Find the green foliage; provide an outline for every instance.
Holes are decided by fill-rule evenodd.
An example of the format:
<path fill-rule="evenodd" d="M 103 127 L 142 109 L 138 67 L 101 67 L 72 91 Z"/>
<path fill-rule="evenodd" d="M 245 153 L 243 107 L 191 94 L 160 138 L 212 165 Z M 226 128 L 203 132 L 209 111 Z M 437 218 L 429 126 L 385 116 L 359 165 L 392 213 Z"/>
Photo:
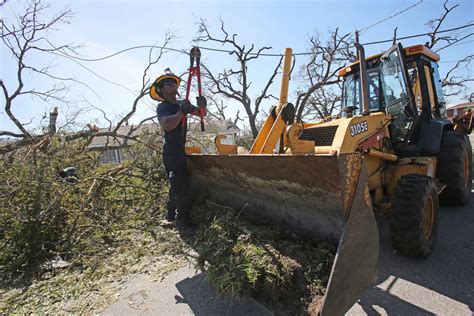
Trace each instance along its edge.
<path fill-rule="evenodd" d="M 155 280 L 160 280 L 168 273 L 180 267 L 187 261 L 186 254 L 189 250 L 181 241 L 176 231 L 162 228 L 155 224 L 133 228 L 124 227 L 114 238 L 114 246 L 93 255 L 95 262 L 90 261 L 86 267 L 57 270 L 52 274 L 46 274 L 40 279 L 33 280 L 30 285 L 19 290 L 14 288 L 4 291 L 0 287 L 0 314 L 29 314 L 33 311 L 40 314 L 95 314 L 113 302 L 117 298 L 117 293 L 123 289 L 123 283 L 132 277 L 136 273 L 145 273 Z"/>
<path fill-rule="evenodd" d="M 174 231 L 166 231 L 157 226 L 157 220 L 163 216 L 168 188 L 160 153 L 146 144 L 154 144 L 151 135 L 144 135 L 142 141 L 130 147 L 127 154 L 132 160 L 119 165 L 98 165 L 97 153 L 85 151 L 86 141 L 63 143 L 54 138 L 46 148 L 34 151 L 20 151 L 1 158 L 0 164 L 0 279 L 4 284 L 17 280 L 27 281 L 32 283 L 23 293 L 12 294 L 7 289 L 9 297 L 0 308 L 0 312 L 41 310 L 47 312 L 57 312 L 60 303 L 88 293 L 91 287 L 97 288 L 104 278 L 118 280 L 124 275 L 158 262 L 157 270 L 167 271 L 185 259 L 185 248 Z M 334 246 L 314 241 L 300 240 L 295 236 L 280 232 L 270 225 L 250 223 L 244 220 L 233 210 L 209 203 L 193 209 L 192 216 L 201 228 L 190 243 L 198 253 L 198 266 L 207 270 L 207 277 L 223 292 L 237 296 L 250 295 L 261 301 L 276 305 L 281 304 L 276 309 L 300 313 L 314 297 L 324 295 L 335 251 Z M 71 268 L 41 282 L 35 276 L 47 276 L 57 273 L 47 263 L 58 256 L 72 264 Z M 76 167 L 79 181 L 73 184 L 63 181 L 57 171 L 70 166 Z M 93 308 L 85 301 L 75 312 L 83 312 Z M 49 302 L 47 309 L 41 302 Z"/>
<path fill-rule="evenodd" d="M 85 150 L 87 144 L 86 140 L 61 143 L 58 138 L 53 138 L 46 148 L 35 150 L 21 150 L 4 156 L 0 161 L 0 250 L 0 279 L 4 282 L 22 279 L 29 279 L 45 270 L 44 262 L 57 256 L 79 265 L 87 265 L 92 255 L 113 245 L 123 228 L 138 223 L 145 223 L 155 220 L 166 195 L 167 185 L 160 152 L 153 150 L 141 143 L 134 144 L 130 149 L 134 159 L 119 165 L 97 165 L 97 154 Z M 58 176 L 58 171 L 69 166 L 75 167 L 80 181 L 71 184 Z"/>
<path fill-rule="evenodd" d="M 249 295 L 273 305 L 281 305 L 276 308 L 287 310 L 292 313 L 300 313 L 305 309 L 314 297 L 324 295 L 324 291 L 327 284 L 335 252 L 334 246 L 326 243 L 309 240 L 302 240 L 293 235 L 283 233 L 274 227 L 265 223 L 256 224 L 242 219 L 234 210 L 209 203 L 204 206 L 194 208 L 192 216 L 199 226 L 199 230 L 194 241 L 193 246 L 198 253 L 198 265 L 207 271 L 207 275 L 211 282 L 222 292 L 236 296 Z"/>
<path fill-rule="evenodd" d="M 236 145 L 249 149 L 252 147 L 254 140 L 254 138 L 250 131 L 244 131 L 239 135 L 237 136 L 235 141 L 236 143 Z"/>

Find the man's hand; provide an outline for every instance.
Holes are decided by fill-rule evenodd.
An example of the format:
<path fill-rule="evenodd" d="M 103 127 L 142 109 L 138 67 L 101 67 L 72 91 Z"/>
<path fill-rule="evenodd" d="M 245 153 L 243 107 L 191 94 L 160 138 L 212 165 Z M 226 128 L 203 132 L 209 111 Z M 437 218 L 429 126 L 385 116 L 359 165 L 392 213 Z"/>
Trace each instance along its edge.
<path fill-rule="evenodd" d="M 194 109 L 192 105 L 189 100 L 185 99 L 186 100 L 181 101 L 180 105 L 180 109 L 184 114 L 188 114 L 192 112 Z"/>
<path fill-rule="evenodd" d="M 197 106 L 201 108 L 206 108 L 207 106 L 207 101 L 205 97 L 203 96 L 199 96 L 197 97 L 196 98 Z"/>

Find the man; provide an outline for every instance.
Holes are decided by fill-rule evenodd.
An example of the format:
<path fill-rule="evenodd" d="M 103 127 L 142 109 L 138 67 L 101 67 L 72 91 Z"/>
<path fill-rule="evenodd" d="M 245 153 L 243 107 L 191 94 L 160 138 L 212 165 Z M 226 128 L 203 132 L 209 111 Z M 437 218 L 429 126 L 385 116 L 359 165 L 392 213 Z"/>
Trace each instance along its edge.
<path fill-rule="evenodd" d="M 177 97 L 180 78 L 173 73 L 167 68 L 164 74 L 158 77 L 155 81 L 150 90 L 150 96 L 156 100 L 161 101 L 157 109 L 157 116 L 160 124 L 164 130 L 163 162 L 169 179 L 170 187 L 166 218 L 161 222 L 162 226 L 172 226 L 176 218 L 178 225 L 187 226 L 191 224 L 189 214 L 191 206 L 191 202 L 189 178 L 186 162 L 185 148 L 187 125 L 185 120 L 187 114 L 195 115 L 199 115 L 199 108 L 203 108 L 205 116 L 207 101 L 202 95 L 196 98 L 198 107 L 193 106 L 188 100 L 177 101 Z"/>

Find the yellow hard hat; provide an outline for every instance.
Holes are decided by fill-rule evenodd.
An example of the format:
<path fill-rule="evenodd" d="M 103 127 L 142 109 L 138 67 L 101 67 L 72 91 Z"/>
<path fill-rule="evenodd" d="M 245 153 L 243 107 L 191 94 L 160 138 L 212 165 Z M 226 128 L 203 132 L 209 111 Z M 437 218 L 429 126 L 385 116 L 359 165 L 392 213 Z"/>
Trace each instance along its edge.
<path fill-rule="evenodd" d="M 163 83 L 167 81 L 166 79 L 171 79 L 175 81 L 178 86 L 179 86 L 181 79 L 177 76 L 168 68 L 166 70 L 165 68 L 165 73 L 159 76 L 152 85 L 149 93 L 151 98 L 158 101 L 165 101 L 161 94 L 161 89 L 163 85 Z"/>

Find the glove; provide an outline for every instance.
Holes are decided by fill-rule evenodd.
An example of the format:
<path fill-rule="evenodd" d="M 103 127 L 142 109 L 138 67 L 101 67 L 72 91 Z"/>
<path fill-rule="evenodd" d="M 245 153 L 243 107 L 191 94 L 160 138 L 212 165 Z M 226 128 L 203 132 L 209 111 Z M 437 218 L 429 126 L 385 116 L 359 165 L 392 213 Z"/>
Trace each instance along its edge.
<path fill-rule="evenodd" d="M 199 96 L 197 97 L 196 98 L 197 106 L 201 108 L 206 108 L 207 106 L 207 101 L 205 97 L 203 96 Z"/>
<path fill-rule="evenodd" d="M 185 99 L 180 104 L 180 109 L 184 114 L 188 114 L 192 112 L 194 110 L 193 106 L 190 102 L 189 100 Z"/>

